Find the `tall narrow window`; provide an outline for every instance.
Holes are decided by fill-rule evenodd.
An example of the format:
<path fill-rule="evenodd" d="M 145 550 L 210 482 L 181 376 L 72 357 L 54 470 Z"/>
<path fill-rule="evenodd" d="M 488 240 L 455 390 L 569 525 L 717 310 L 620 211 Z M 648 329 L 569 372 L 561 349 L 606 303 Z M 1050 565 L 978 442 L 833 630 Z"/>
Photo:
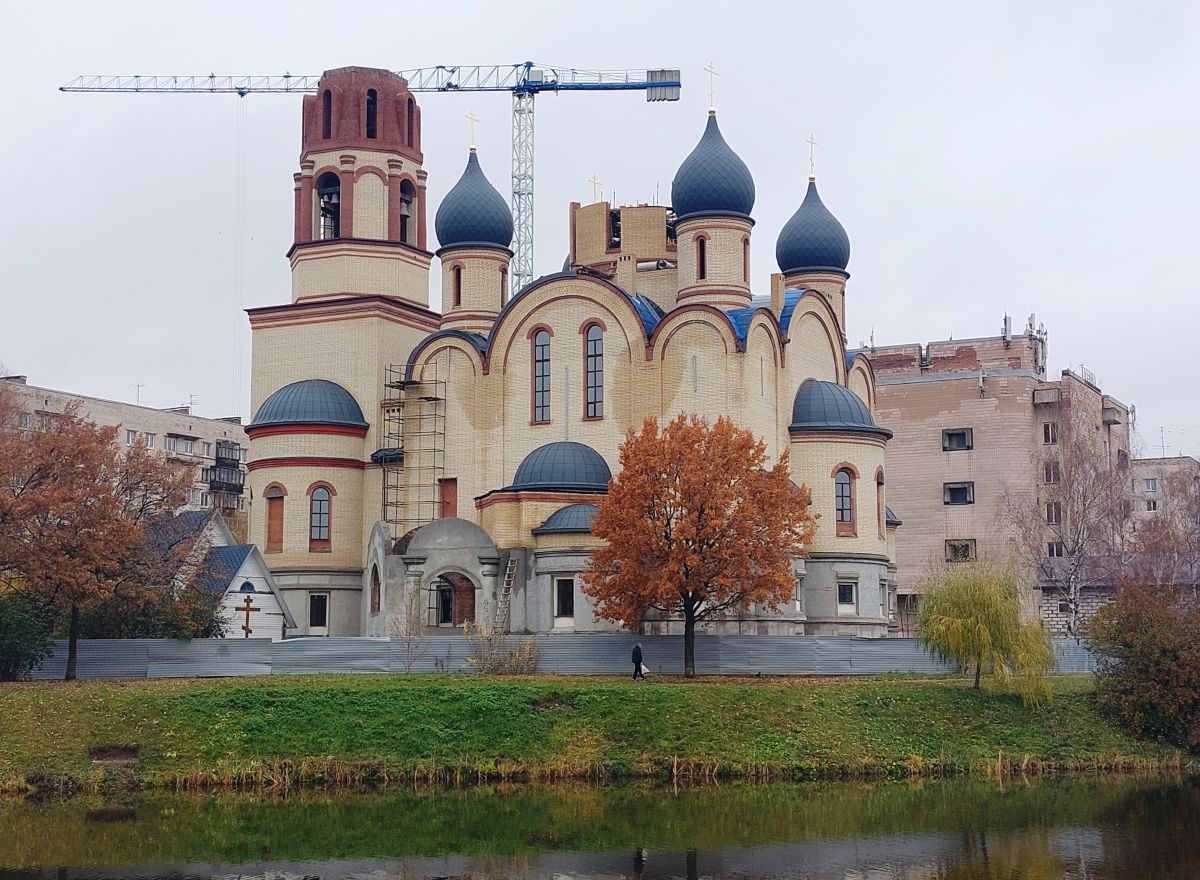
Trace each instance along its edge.
<path fill-rule="evenodd" d="M 332 137 L 332 98 L 331 91 L 327 89 L 322 93 L 322 139 L 328 139 Z"/>
<path fill-rule="evenodd" d="M 283 552 L 283 540 L 284 490 L 278 486 L 269 486 L 264 493 L 267 504 L 267 523 L 266 552 Z"/>
<path fill-rule="evenodd" d="M 500 268 L 500 303 L 502 307 L 507 303 L 508 297 L 508 272 L 507 268 Z"/>
<path fill-rule="evenodd" d="M 340 178 L 334 172 L 327 172 L 318 179 L 317 186 L 317 191 L 319 206 L 319 237 L 323 240 L 334 239 L 340 237 Z"/>
<path fill-rule="evenodd" d="M 457 497 L 458 493 L 457 478 L 443 478 L 438 480 L 438 517 L 444 519 L 457 517 Z"/>
<path fill-rule="evenodd" d="M 603 419 L 603 374 L 604 368 L 603 333 L 599 325 L 593 324 L 586 329 L 586 361 L 585 365 L 586 377 L 586 419 Z"/>
<path fill-rule="evenodd" d="M 744 238 L 743 243 L 743 278 L 744 282 L 749 282 L 750 268 L 750 243 L 749 238 Z"/>
<path fill-rule="evenodd" d="M 876 471 L 876 480 L 877 516 L 878 534 L 881 539 L 886 537 L 886 532 L 884 494 L 884 475 L 882 469 Z"/>
<path fill-rule="evenodd" d="M 840 469 L 835 475 L 835 510 L 836 530 L 838 535 L 853 535 L 855 522 L 853 496 L 853 477 L 848 469 Z"/>
<path fill-rule="evenodd" d="M 309 551 L 322 551 L 330 549 L 330 530 L 331 496 L 329 490 L 323 486 L 313 489 L 310 498 L 310 526 Z"/>
<path fill-rule="evenodd" d="M 533 341 L 533 423 L 548 423 L 550 419 L 550 336 L 547 330 L 540 330 L 535 333 Z"/>
<path fill-rule="evenodd" d="M 381 608 L 381 583 L 377 566 L 372 565 L 372 570 L 370 604 L 370 613 L 373 615 L 379 615 Z"/>
<path fill-rule="evenodd" d="M 377 91 L 374 89 L 368 89 L 366 97 L 366 138 L 373 139 L 377 138 Z"/>
<path fill-rule="evenodd" d="M 406 140 L 407 146 L 411 147 L 415 145 L 415 103 L 413 98 L 409 97 L 407 103 L 406 128 Z"/>
<path fill-rule="evenodd" d="M 453 298 L 453 307 L 459 307 L 462 303 L 462 267 L 455 265 L 452 270 Z"/>
<path fill-rule="evenodd" d="M 705 280 L 707 276 L 707 259 L 706 251 L 707 239 L 701 236 L 696 239 L 697 249 L 697 280 Z"/>
<path fill-rule="evenodd" d="M 407 180 L 403 180 L 400 185 L 400 226 L 399 233 L 400 241 L 407 244 L 414 244 L 413 236 L 414 224 L 413 220 L 416 191 L 412 183 Z"/>

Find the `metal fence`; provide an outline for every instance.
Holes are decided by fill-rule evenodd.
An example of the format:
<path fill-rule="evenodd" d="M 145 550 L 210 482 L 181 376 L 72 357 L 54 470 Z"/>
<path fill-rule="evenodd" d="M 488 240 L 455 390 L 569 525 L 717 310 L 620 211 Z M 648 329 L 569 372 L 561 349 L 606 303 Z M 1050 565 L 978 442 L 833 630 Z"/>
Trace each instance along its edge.
<path fill-rule="evenodd" d="M 218 677 L 273 674 L 378 673 L 413 671 L 470 672 L 470 646 L 462 636 L 433 636 L 422 639 L 411 654 L 402 642 L 370 638 L 304 638 L 277 642 L 261 639 L 191 640 L 80 640 L 77 668 L 79 678 Z M 695 658 L 698 675 L 857 675 L 887 673 L 943 674 L 953 669 L 931 657 L 914 639 L 864 639 L 845 637 L 697 636 Z M 550 674 L 630 674 L 632 646 L 642 644 L 643 661 L 652 674 L 682 673 L 683 636 L 638 636 L 631 634 L 530 635 L 538 648 L 540 672 Z M 1081 645 L 1066 639 L 1052 642 L 1058 673 L 1088 673 L 1095 669 L 1095 658 Z M 32 673 L 35 679 L 62 679 L 66 668 L 66 642 L 56 642 L 53 656 Z"/>

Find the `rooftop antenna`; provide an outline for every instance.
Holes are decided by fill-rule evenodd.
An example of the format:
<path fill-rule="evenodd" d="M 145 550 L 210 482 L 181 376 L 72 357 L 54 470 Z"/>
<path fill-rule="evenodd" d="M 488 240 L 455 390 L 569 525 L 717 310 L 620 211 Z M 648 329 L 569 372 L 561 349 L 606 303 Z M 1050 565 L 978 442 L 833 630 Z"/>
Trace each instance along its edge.
<path fill-rule="evenodd" d="M 133 387 L 135 387 L 135 401 L 136 405 L 140 405 L 140 392 L 143 387 L 147 387 L 145 383 L 133 383 Z"/>

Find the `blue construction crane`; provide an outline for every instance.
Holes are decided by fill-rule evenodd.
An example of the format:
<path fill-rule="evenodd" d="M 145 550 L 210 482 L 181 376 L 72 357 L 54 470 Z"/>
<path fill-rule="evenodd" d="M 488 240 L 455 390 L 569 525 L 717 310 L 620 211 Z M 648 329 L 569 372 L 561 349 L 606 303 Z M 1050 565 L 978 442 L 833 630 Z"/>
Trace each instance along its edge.
<path fill-rule="evenodd" d="M 512 209 L 514 220 L 513 290 L 519 290 L 533 280 L 534 198 L 534 99 L 540 92 L 603 91 L 644 91 L 648 102 L 679 100 L 681 88 L 680 69 L 612 70 L 587 70 L 526 62 L 509 65 L 487 66 L 442 66 L 396 71 L 414 92 L 510 92 L 513 97 L 512 146 Z M 315 92 L 321 76 L 220 76 L 213 74 L 206 76 L 81 76 L 59 88 L 65 92 L 171 93 L 225 93 L 229 94 Z"/>

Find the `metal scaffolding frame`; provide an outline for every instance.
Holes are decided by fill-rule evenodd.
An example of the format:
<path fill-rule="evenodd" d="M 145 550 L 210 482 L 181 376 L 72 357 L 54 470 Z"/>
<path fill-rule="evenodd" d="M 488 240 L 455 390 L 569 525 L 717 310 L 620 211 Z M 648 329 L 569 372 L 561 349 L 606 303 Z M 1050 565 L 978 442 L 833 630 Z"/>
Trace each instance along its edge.
<path fill-rule="evenodd" d="M 405 364 L 389 364 L 385 370 L 384 392 L 381 407 L 383 411 L 383 489 L 381 518 L 391 526 L 397 538 L 438 518 L 438 481 L 445 467 L 446 401 L 446 380 L 440 376 L 438 362 L 434 361 L 424 367 L 425 374 L 419 379 L 407 379 Z"/>

